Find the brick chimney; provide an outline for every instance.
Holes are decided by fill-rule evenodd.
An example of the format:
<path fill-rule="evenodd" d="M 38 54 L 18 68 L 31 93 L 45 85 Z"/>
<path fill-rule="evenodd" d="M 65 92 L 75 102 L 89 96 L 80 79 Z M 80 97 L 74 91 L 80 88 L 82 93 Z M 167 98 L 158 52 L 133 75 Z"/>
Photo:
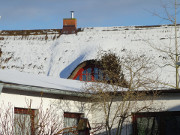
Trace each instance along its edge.
<path fill-rule="evenodd" d="M 74 11 L 71 11 L 71 18 L 64 18 L 63 21 L 63 25 L 62 34 L 73 34 L 77 32 L 77 21 L 75 17 L 74 19 Z"/>

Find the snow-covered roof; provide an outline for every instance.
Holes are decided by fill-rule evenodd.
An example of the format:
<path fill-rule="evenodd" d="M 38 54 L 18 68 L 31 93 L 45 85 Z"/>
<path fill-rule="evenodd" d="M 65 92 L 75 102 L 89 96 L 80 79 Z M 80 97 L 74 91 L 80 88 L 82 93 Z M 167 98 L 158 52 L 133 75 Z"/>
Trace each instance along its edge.
<path fill-rule="evenodd" d="M 14 69 L 25 72 L 37 74 L 42 74 L 48 76 L 52 76 L 62 78 L 67 78 L 78 65 L 84 61 L 93 59 L 97 58 L 98 52 L 102 50 L 112 50 L 122 57 L 127 54 L 125 53 L 131 52 L 132 54 L 145 55 L 152 58 L 157 63 L 156 73 L 160 74 L 161 79 L 163 79 L 173 84 L 175 81 L 175 69 L 169 66 L 162 68 L 163 64 L 169 61 L 167 55 L 153 48 L 152 46 L 166 48 L 168 45 L 174 47 L 174 26 L 164 26 L 158 26 L 144 27 L 138 26 L 116 27 L 107 27 L 87 28 L 83 28 L 82 31 L 76 34 L 62 35 L 58 35 L 56 31 L 45 35 L 41 34 L 33 35 L 0 35 L 0 45 L 2 53 L 1 56 L 1 63 L 0 65 L 2 69 Z M 178 34 L 179 32 L 180 25 L 178 25 Z M 178 41 L 179 43 L 179 36 Z"/>
<path fill-rule="evenodd" d="M 10 84 L 21 85 L 35 87 L 51 89 L 64 90 L 78 92 L 82 92 L 83 84 L 83 82 L 75 80 L 65 79 L 60 78 L 50 77 L 43 75 L 38 75 L 27 73 L 17 71 L 13 70 L 6 70 L 8 69 L 2 70 L 1 68 L 0 73 L 0 82 L 6 84 Z"/>

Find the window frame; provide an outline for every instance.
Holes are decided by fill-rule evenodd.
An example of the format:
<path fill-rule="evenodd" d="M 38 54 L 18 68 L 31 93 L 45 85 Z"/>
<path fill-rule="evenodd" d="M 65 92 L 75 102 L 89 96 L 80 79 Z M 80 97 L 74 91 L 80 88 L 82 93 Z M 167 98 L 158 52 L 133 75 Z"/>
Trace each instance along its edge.
<path fill-rule="evenodd" d="M 144 118 L 149 117 L 158 117 L 160 118 L 159 123 L 159 129 L 160 135 L 164 135 L 165 133 L 164 126 L 165 128 L 165 118 L 168 116 L 180 116 L 180 111 L 165 111 L 163 112 L 146 112 L 136 113 L 132 113 L 133 129 L 133 135 L 138 135 L 137 123 L 137 119 L 139 118 L 143 118 L 144 116 Z"/>
<path fill-rule="evenodd" d="M 15 107 L 14 110 L 14 114 L 25 114 L 30 115 L 31 125 L 31 129 L 30 127 L 31 131 L 31 135 L 35 135 L 35 111 L 37 110 L 33 109 L 25 108 L 21 108 Z"/>
<path fill-rule="evenodd" d="M 64 112 L 64 118 L 76 118 L 77 120 L 77 121 L 76 125 L 77 123 L 76 128 L 77 128 L 78 123 L 80 119 L 80 118 L 84 116 L 84 113 L 80 113 L 70 112 Z M 63 134 L 67 134 L 70 132 L 64 132 L 63 130 Z M 64 127 L 64 129 L 70 128 L 72 127 Z M 77 129 L 76 132 L 78 132 Z"/>
<path fill-rule="evenodd" d="M 83 113 L 79 113 L 71 112 L 64 112 L 64 117 L 69 118 L 78 118 L 78 119 L 82 117 L 82 115 L 85 115 Z"/>

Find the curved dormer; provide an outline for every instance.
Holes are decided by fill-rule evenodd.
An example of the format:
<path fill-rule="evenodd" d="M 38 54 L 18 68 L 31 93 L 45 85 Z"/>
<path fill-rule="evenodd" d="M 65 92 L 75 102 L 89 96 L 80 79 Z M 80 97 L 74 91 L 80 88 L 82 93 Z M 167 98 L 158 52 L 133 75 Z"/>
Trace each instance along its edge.
<path fill-rule="evenodd" d="M 83 81 L 99 81 L 104 79 L 106 77 L 103 74 L 102 69 L 100 65 L 99 63 L 98 65 L 98 62 L 94 60 L 89 60 L 84 62 L 80 64 L 79 64 L 69 77 L 69 79 L 71 79 Z"/>

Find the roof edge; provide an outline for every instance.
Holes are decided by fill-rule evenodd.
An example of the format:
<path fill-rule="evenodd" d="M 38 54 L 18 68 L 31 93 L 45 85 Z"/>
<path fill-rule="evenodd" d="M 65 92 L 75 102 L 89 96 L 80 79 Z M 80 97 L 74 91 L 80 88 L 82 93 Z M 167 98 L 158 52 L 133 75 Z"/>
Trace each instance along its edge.
<path fill-rule="evenodd" d="M 4 83 L 0 83 L 1 88 L 2 86 L 2 91 L 3 93 L 3 89 L 10 89 L 24 91 L 32 92 L 43 93 L 49 94 L 62 95 L 70 96 L 79 97 L 86 97 L 88 98 L 92 96 L 88 93 L 75 91 L 65 90 L 60 89 L 48 88 L 33 86 L 26 85 L 16 84 Z"/>

